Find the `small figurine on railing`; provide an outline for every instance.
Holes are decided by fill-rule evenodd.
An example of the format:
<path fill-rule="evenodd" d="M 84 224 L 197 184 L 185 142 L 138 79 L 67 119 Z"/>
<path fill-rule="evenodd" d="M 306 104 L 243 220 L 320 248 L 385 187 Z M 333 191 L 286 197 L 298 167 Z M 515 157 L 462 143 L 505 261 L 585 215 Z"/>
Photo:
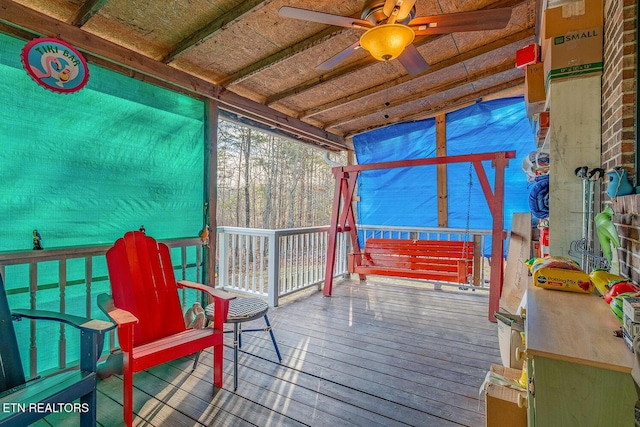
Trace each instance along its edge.
<path fill-rule="evenodd" d="M 209 226 L 207 225 L 206 224 L 200 232 L 199 231 L 199 236 L 201 241 L 203 245 L 208 246 L 209 244 Z"/>
<path fill-rule="evenodd" d="M 41 236 L 37 229 L 34 229 L 32 234 L 33 236 L 33 250 L 42 250 L 43 248 L 41 244 Z"/>

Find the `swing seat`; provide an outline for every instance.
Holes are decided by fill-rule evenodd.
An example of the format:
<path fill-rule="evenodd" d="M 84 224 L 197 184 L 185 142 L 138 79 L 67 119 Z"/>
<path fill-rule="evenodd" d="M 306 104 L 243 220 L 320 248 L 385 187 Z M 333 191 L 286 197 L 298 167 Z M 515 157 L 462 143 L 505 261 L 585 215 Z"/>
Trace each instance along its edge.
<path fill-rule="evenodd" d="M 348 272 L 364 275 L 369 274 L 417 279 L 465 284 L 469 275 L 473 274 L 474 246 L 473 242 L 428 240 L 405 240 L 378 238 L 371 238 L 366 241 L 365 249 L 360 253 L 353 253 L 348 255 Z"/>

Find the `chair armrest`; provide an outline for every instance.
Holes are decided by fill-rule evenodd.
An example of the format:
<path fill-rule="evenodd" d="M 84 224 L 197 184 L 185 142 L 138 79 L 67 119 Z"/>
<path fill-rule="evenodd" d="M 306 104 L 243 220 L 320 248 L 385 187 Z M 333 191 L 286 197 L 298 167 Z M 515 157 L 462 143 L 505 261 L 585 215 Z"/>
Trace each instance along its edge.
<path fill-rule="evenodd" d="M 225 300 L 231 300 L 237 297 L 236 295 L 228 292 L 219 290 L 203 284 L 190 281 L 183 280 L 176 282 L 179 286 L 197 290 L 209 294 L 215 298 L 219 298 Z"/>
<path fill-rule="evenodd" d="M 214 318 L 213 320 L 215 329 L 222 330 L 227 319 L 229 307 L 229 301 L 235 299 L 236 295 L 223 291 L 217 290 L 209 286 L 194 282 L 182 280 L 178 282 L 178 286 L 185 287 L 203 292 L 213 297 L 214 299 Z"/>
<path fill-rule="evenodd" d="M 99 358 L 103 348 L 105 333 L 115 328 L 113 323 L 97 319 L 93 319 L 57 312 L 41 310 L 19 309 L 11 310 L 12 317 L 18 321 L 24 318 L 36 320 L 51 320 L 63 323 L 73 327 L 80 331 L 80 369 L 87 372 L 96 372 L 98 358 Z"/>
<path fill-rule="evenodd" d="M 16 320 L 20 321 L 23 317 L 36 320 L 49 320 L 61 322 L 74 327 L 81 331 L 91 333 L 95 332 L 100 333 L 104 333 L 115 328 L 115 325 L 110 322 L 62 313 L 52 311 L 24 309 L 15 309 L 11 311 L 12 317 Z"/>
<path fill-rule="evenodd" d="M 107 294 L 100 294 L 97 298 L 97 304 L 101 311 L 102 311 L 114 322 L 119 326 L 124 326 L 136 324 L 139 322 L 138 318 L 129 312 L 125 310 L 116 307 L 113 300 L 111 296 Z"/>
<path fill-rule="evenodd" d="M 129 312 L 125 310 L 116 307 L 111 296 L 103 293 L 97 296 L 97 305 L 111 320 L 117 324 L 118 328 L 118 336 L 121 349 L 125 352 L 130 352 L 133 348 L 134 326 L 139 323 L 139 319 Z"/>

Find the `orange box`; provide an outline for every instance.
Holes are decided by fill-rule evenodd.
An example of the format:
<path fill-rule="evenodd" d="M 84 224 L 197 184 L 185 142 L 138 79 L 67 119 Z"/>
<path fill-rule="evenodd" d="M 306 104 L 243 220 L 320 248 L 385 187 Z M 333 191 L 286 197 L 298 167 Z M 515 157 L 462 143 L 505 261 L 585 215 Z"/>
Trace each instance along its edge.
<path fill-rule="evenodd" d="M 525 86 L 524 90 L 525 96 L 526 115 L 530 117 L 537 113 L 540 113 L 544 110 L 546 97 L 545 91 L 544 72 L 544 68 L 542 63 L 537 63 L 539 64 L 527 65 L 525 73 Z"/>

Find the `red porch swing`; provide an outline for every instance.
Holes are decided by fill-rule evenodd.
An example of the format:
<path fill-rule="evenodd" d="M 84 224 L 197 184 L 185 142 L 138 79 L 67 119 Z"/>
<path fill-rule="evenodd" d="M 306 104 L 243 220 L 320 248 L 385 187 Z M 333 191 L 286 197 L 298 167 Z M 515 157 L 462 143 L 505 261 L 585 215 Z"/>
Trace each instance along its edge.
<path fill-rule="evenodd" d="M 390 267 L 368 268 L 372 265 L 365 260 L 366 252 L 361 250 L 358 240 L 355 218 L 351 201 L 356 187 L 357 178 L 360 171 L 416 166 L 471 162 L 474 167 L 493 219 L 492 232 L 492 252 L 497 255 L 491 257 L 491 268 L 488 317 L 490 321 L 496 322 L 494 313 L 499 310 L 499 302 L 504 276 L 502 252 L 505 235 L 504 227 L 504 170 L 508 165 L 509 159 L 515 158 L 515 151 L 506 151 L 419 159 L 346 166 L 340 166 L 332 168 L 336 183 L 327 253 L 324 287 L 324 296 L 331 296 L 332 290 L 337 238 L 338 232 L 349 232 L 354 256 L 350 256 L 350 270 L 359 274 L 360 280 L 365 280 L 365 274 L 391 275 L 396 277 L 441 279 L 438 274 L 424 270 L 418 273 L 409 263 Z M 461 282 L 468 272 L 464 258 L 454 269 L 454 281 Z M 492 161 L 492 166 L 495 170 L 494 190 L 491 189 L 482 161 Z M 430 246 L 443 250 L 442 241 L 418 241 L 423 251 Z M 405 251 L 414 249 L 405 247 Z M 406 245 L 406 241 L 398 244 Z M 424 266 L 424 261 L 419 264 Z"/>

